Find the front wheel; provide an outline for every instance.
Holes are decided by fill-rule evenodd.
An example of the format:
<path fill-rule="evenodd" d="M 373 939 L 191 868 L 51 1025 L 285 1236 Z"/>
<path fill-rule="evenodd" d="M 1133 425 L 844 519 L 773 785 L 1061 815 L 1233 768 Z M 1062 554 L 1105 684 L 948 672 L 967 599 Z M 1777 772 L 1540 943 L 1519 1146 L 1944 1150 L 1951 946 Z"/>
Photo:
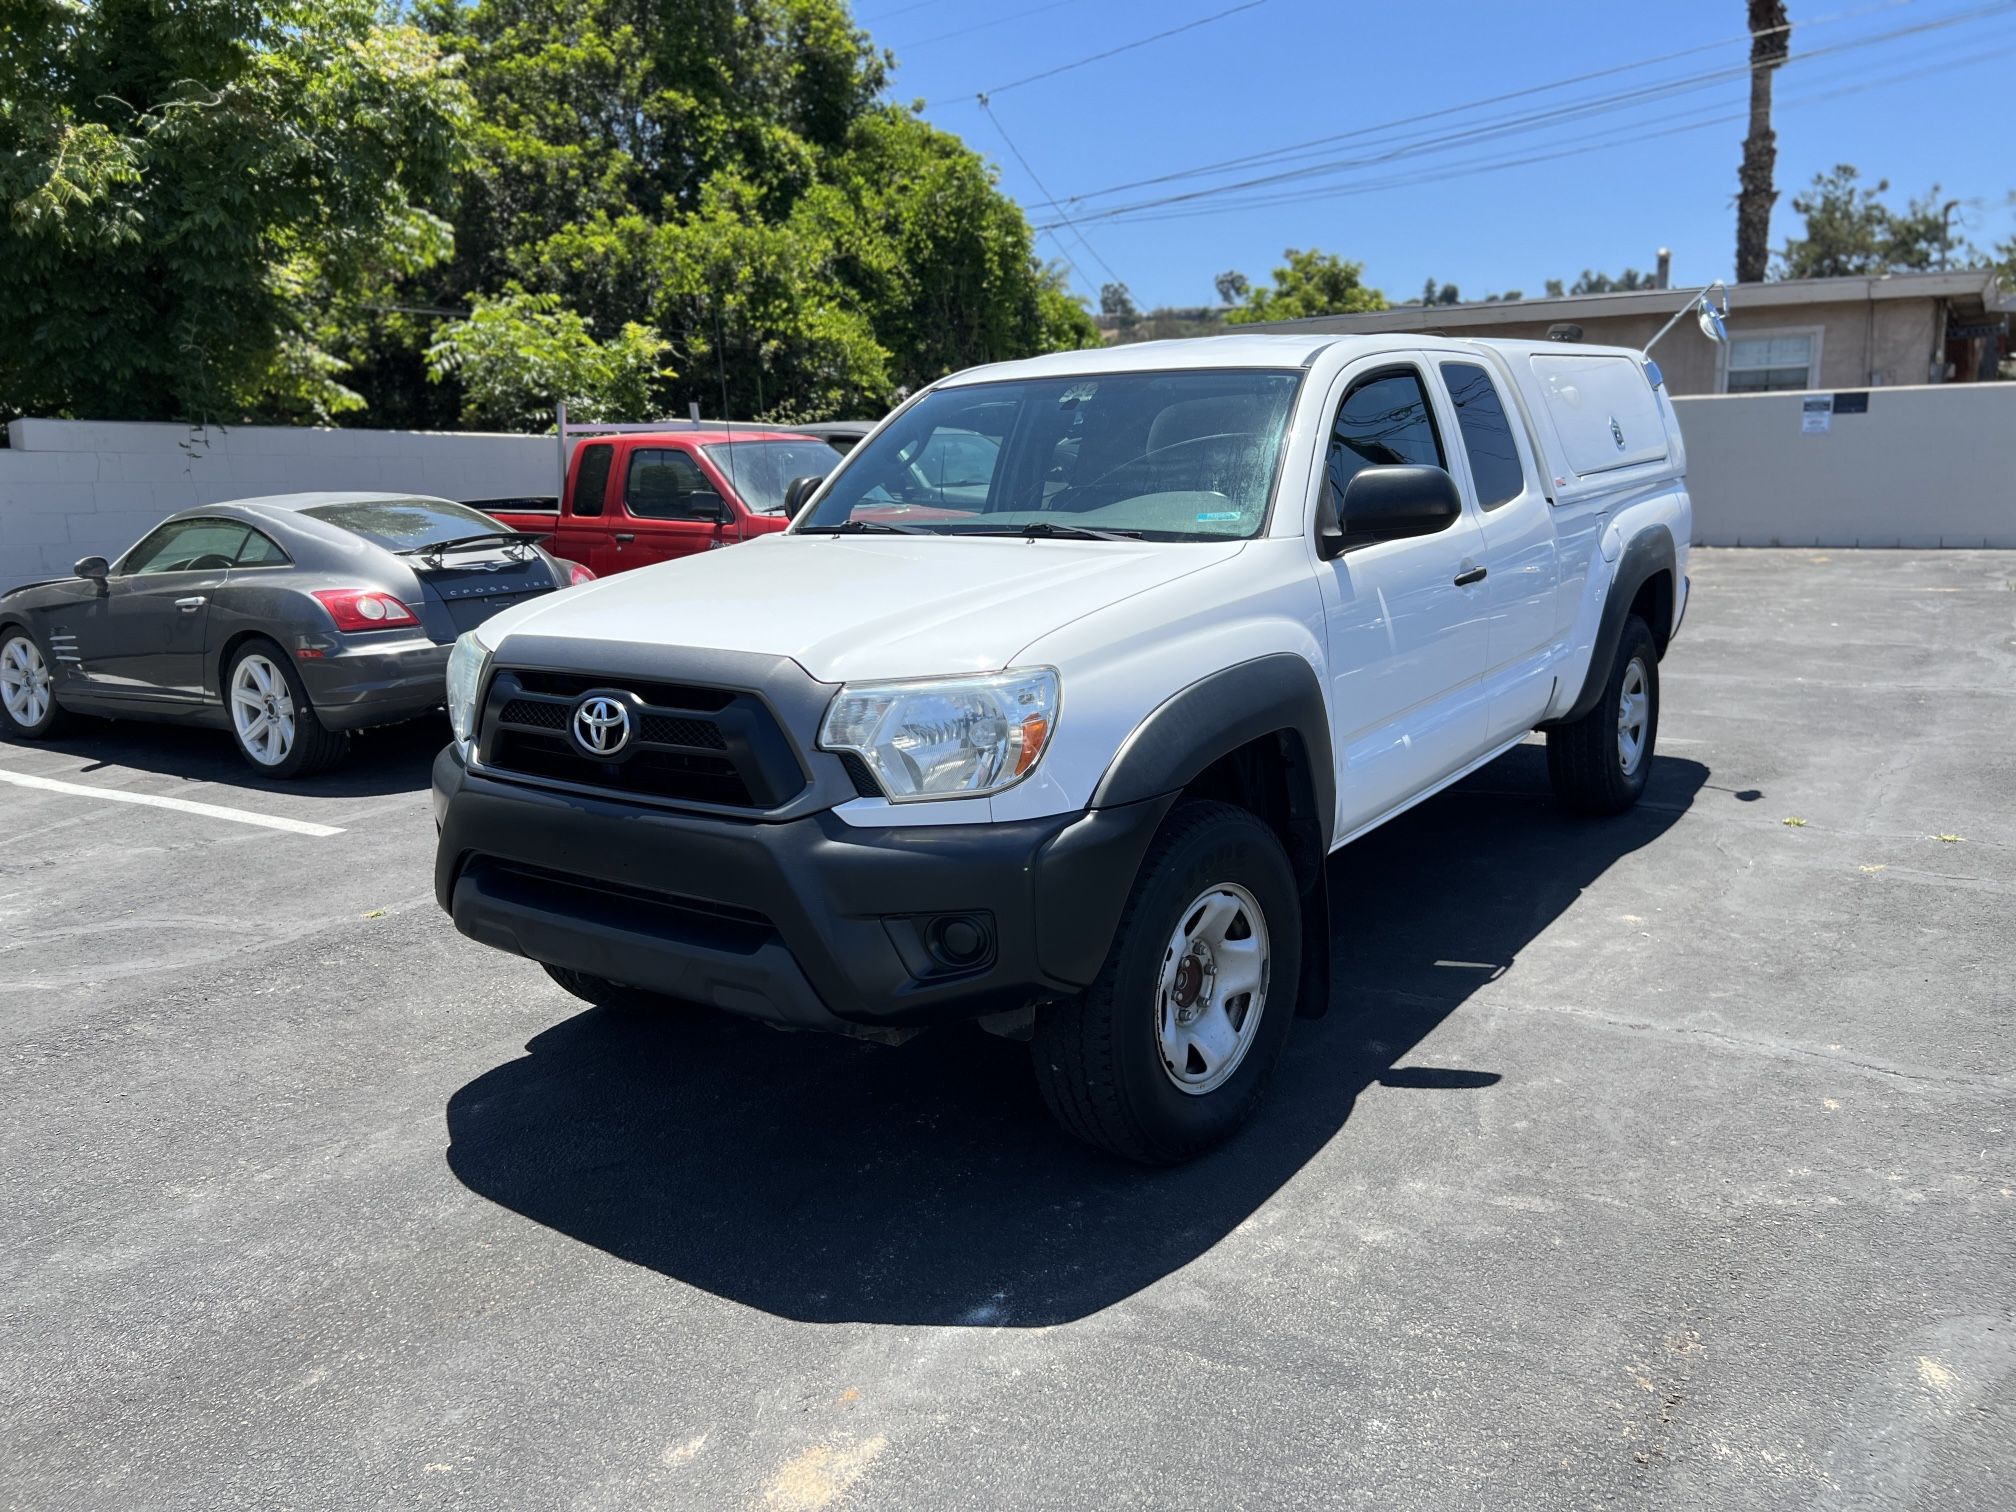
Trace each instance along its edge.
<path fill-rule="evenodd" d="M 6 731 L 20 740 L 41 740 L 59 736 L 69 717 L 54 699 L 51 666 L 34 637 L 23 628 L 9 627 L 0 634 L 0 711 L 4 711 Z"/>
<path fill-rule="evenodd" d="M 1599 701 L 1582 719 L 1547 731 L 1548 771 L 1557 798 L 1569 808 L 1586 814 L 1615 815 L 1633 806 L 1645 789 L 1653 757 L 1659 714 L 1658 648 L 1644 619 L 1632 614 L 1625 621 L 1612 667 Z"/>
<path fill-rule="evenodd" d="M 1172 1164 L 1195 1156 L 1233 1134 L 1259 1103 L 1295 1014 L 1303 921 L 1292 867 L 1276 834 L 1252 812 L 1228 804 L 1192 800 L 1175 807 L 1148 851 L 1100 975 L 1080 997 L 1039 1009 L 1031 1049 L 1040 1089 L 1052 1114 L 1068 1133 L 1120 1156 L 1149 1164 Z"/>
<path fill-rule="evenodd" d="M 233 736 L 242 756 L 254 769 L 274 778 L 294 779 L 322 771 L 340 760 L 348 746 L 344 734 L 327 729 L 318 717 L 297 674 L 275 644 L 256 639 L 241 647 L 233 656 L 226 675 L 226 698 Z"/>

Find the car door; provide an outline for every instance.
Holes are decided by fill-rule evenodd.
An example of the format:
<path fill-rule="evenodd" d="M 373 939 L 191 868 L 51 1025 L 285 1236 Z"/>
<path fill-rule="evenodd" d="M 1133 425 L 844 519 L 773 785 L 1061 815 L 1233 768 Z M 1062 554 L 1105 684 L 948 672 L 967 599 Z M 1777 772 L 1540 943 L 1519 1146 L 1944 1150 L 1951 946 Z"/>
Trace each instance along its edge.
<path fill-rule="evenodd" d="M 721 516 L 726 502 L 690 452 L 674 446 L 638 446 L 626 459 L 622 495 L 623 517 L 612 535 L 621 570 L 712 549 L 725 541 Z"/>
<path fill-rule="evenodd" d="M 1485 686 L 1489 739 L 1495 744 L 1524 734 L 1541 718 L 1553 695 L 1559 562 L 1556 531 L 1532 447 L 1500 379 L 1481 362 L 1464 359 L 1439 361 L 1437 368 L 1455 417 L 1462 461 L 1479 514 L 1488 613 Z"/>
<path fill-rule="evenodd" d="M 580 564 L 600 574 L 617 569 L 604 565 L 613 554 L 612 533 L 606 512 L 615 446 L 607 442 L 582 443 L 575 457 L 572 472 L 549 550 L 555 555 Z"/>
<path fill-rule="evenodd" d="M 166 522 L 131 549 L 108 575 L 103 592 L 88 603 L 78 618 L 76 650 L 86 684 L 93 696 L 151 702 L 199 701 L 204 695 L 205 653 L 212 597 L 221 589 L 249 533 L 249 526 L 230 519 L 201 517 Z"/>
<path fill-rule="evenodd" d="M 1462 517 L 1436 534 L 1378 541 L 1352 547 L 1318 568 L 1325 606 L 1338 806 L 1338 839 L 1347 837 L 1473 761 L 1486 747 L 1486 709 L 1480 681 L 1486 655 L 1486 613 L 1482 585 L 1473 579 L 1483 542 L 1474 509 L 1467 499 Z M 1449 461 L 1423 361 L 1384 357 L 1348 370 L 1328 402 L 1329 431 L 1319 484 L 1338 505 L 1351 476 L 1366 466 L 1406 464 L 1448 467 Z"/>

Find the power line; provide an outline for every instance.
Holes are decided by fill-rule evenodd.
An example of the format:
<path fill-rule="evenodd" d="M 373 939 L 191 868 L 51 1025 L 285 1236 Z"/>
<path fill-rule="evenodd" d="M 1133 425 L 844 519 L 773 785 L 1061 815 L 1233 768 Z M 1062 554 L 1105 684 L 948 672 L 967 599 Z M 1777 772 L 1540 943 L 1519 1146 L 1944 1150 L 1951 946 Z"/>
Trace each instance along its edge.
<path fill-rule="evenodd" d="M 979 101 L 981 108 L 1015 158 L 1036 185 L 1040 193 L 1048 196 L 1050 192 L 1025 156 L 1009 135 L 992 108 L 990 101 L 983 94 Z M 1076 226 L 1065 218 L 1061 223 L 1069 228 L 1080 244 L 1118 284 L 1124 281 Z M 1053 242 L 1057 242 L 1061 249 L 1061 240 L 1053 234 Z M 1076 267 L 1066 251 L 1066 260 Z M 1085 278 L 1083 272 L 1079 270 L 1081 279 Z"/>
<path fill-rule="evenodd" d="M 1733 111 L 1654 131 L 1644 131 L 1644 123 L 1634 123 L 1614 137 L 1526 155 L 1469 160 L 1423 174 L 1407 174 L 1304 193 L 1279 193 L 1230 204 L 1195 206 L 1130 217 L 1127 224 L 1192 218 L 1288 203 L 1300 204 L 1435 183 L 1599 152 L 1747 120 L 1747 111 Z M 1789 109 L 1861 93 L 2016 55 L 2016 42 L 2006 46 L 1970 54 L 1959 61 L 1945 58 L 1924 66 L 1838 88 L 1794 96 L 1779 103 Z"/>
<path fill-rule="evenodd" d="M 1300 180 L 1337 174 L 1383 163 L 1445 151 L 1485 138 L 1521 133 L 1598 114 L 1606 114 L 1744 77 L 1751 71 L 1748 63 L 1529 112 L 1473 123 L 1445 133 L 1392 143 L 1367 156 L 1349 157 L 1109 207 L 1073 213 L 1073 225 L 1103 220 L 1140 219 L 1142 212 Z M 2016 8 L 2016 0 L 2000 0 L 1966 11 L 1796 55 L 1789 62 L 1806 62 L 2003 14 Z M 1342 135 L 1363 136 L 1389 132 L 1406 121 L 1365 127 Z M 1066 205 L 1082 205 L 1086 195 L 1051 205 L 1060 217 Z"/>
<path fill-rule="evenodd" d="M 1110 186 L 1072 196 L 1066 203 L 1080 203 L 1133 189 L 1286 157 L 1299 151 L 1463 113 L 1654 66 L 1711 51 L 1776 30 L 1770 27 L 1754 34 L 1750 32 L 1648 58 L 1641 59 L 1377 124 Z M 1880 3 L 1800 22 L 1801 30 L 1897 8 L 1912 0 L 1884 0 Z"/>
<path fill-rule="evenodd" d="M 1226 18 L 1230 16 L 1265 4 L 1268 0 L 1245 0 L 1230 8 L 1120 45 L 1101 52 L 1044 70 L 1007 83 L 975 92 L 974 98 L 985 99 L 1013 89 L 1083 67 Z M 955 96 L 927 103 L 927 108 L 962 101 L 966 96 Z"/>

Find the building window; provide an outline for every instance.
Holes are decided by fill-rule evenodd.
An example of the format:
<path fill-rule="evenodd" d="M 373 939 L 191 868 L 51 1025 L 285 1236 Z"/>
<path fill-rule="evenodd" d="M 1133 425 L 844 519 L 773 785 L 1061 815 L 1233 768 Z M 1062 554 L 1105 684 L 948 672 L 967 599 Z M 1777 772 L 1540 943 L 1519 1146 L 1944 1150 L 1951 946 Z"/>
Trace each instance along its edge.
<path fill-rule="evenodd" d="M 1815 387 L 1819 372 L 1820 333 L 1816 330 L 1750 333 L 1732 336 L 1727 348 L 1724 392 L 1742 393 L 1805 390 Z"/>

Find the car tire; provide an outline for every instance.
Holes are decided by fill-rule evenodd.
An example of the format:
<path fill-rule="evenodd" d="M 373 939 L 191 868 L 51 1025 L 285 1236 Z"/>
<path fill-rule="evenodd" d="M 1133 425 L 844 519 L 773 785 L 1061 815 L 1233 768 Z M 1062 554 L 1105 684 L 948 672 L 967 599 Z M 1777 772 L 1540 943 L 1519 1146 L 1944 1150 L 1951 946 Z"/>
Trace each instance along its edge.
<path fill-rule="evenodd" d="M 548 963 L 540 963 L 549 977 L 566 992 L 587 1003 L 617 1011 L 640 1013 L 662 1013 L 692 1006 L 683 1000 L 595 975 Z"/>
<path fill-rule="evenodd" d="M 0 728 L 17 740 L 38 741 L 56 738 L 72 725 L 75 717 L 57 703 L 53 688 L 54 665 L 43 646 L 25 626 L 11 624 L 0 629 Z"/>
<path fill-rule="evenodd" d="M 1175 807 L 1149 847 L 1100 974 L 1081 995 L 1039 1008 L 1030 1050 L 1040 1089 L 1052 1116 L 1070 1135 L 1109 1152 L 1143 1164 L 1170 1165 L 1194 1157 L 1235 1133 L 1260 1102 L 1295 1015 L 1303 932 L 1298 891 L 1288 857 L 1275 833 L 1249 810 L 1220 802 L 1187 800 Z"/>
<path fill-rule="evenodd" d="M 1645 789 L 1654 756 L 1659 712 L 1658 649 L 1650 628 L 1640 616 L 1626 617 L 1611 670 L 1596 704 L 1579 720 L 1546 731 L 1549 779 L 1559 802 L 1578 813 L 1602 816 L 1620 814 L 1634 805 Z"/>
<path fill-rule="evenodd" d="M 325 771 L 340 761 L 349 747 L 346 734 L 325 728 L 312 706 L 303 683 L 284 652 L 272 641 L 257 637 L 236 648 L 227 667 L 223 689 L 227 719 L 240 754 L 255 771 L 273 779 L 294 780 Z"/>

